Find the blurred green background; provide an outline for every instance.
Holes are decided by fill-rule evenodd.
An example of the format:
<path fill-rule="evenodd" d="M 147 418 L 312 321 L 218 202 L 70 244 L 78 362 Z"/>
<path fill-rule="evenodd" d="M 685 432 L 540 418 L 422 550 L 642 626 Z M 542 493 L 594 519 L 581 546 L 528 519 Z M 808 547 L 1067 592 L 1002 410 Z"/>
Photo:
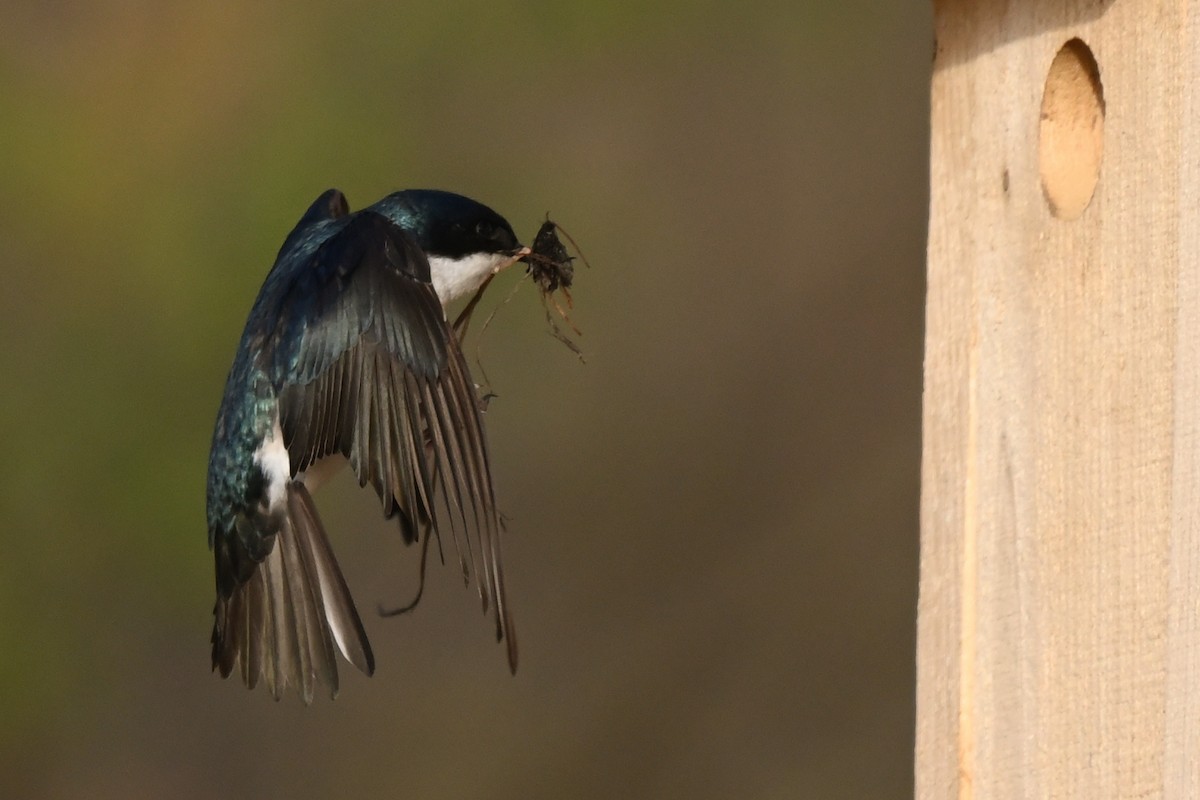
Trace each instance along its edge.
<path fill-rule="evenodd" d="M 921 353 L 931 19 L 925 4 L 830 0 L 801 3 L 291 3 L 7 2 L 0 14 L 0 331 L 2 464 L 0 486 L 0 796 L 15 798 L 489 797 L 898 798 L 911 795 Z M 280 701 L 209 673 L 212 577 L 204 519 L 205 466 L 215 411 L 246 313 L 283 237 L 316 194 L 334 185 L 358 208 L 399 187 L 447 187 L 492 204 L 527 238 L 549 210 L 582 245 L 594 268 L 578 273 L 575 310 L 586 366 L 550 337 L 535 291 L 512 270 L 489 291 L 478 317 L 499 309 L 481 344 L 471 344 L 498 396 L 487 415 L 501 506 L 510 519 L 505 560 L 523 659 L 513 679 L 476 600 L 450 569 L 435 569 L 415 615 L 366 619 L 380 666 L 370 681 L 347 668 L 338 700 Z M 317 500 L 361 609 L 406 599 L 416 586 L 417 550 L 405 550 L 372 496 L 343 474 Z"/>

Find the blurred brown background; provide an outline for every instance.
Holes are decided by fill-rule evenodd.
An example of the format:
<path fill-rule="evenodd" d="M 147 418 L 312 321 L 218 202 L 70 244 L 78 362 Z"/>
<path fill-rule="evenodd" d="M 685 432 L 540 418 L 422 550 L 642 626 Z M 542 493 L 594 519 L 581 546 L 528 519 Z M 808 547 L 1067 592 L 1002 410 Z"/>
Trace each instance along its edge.
<path fill-rule="evenodd" d="M 847 0 L 762 4 L 489 2 L 197 3 L 9 1 L 0 14 L 0 423 L 7 456 L 0 467 L 0 796 L 16 798 L 490 797 L 900 798 L 910 796 L 930 19 L 926 5 Z M 366 613 L 380 668 L 370 681 L 347 668 L 338 700 L 280 701 L 209 673 L 212 565 L 205 541 L 204 476 L 213 418 L 245 315 L 283 237 L 316 194 L 333 185 L 360 207 L 399 187 L 453 188 L 494 206 L 528 237 L 549 210 L 583 246 L 594 268 L 579 273 L 575 296 L 586 366 L 550 337 L 533 288 L 507 273 L 487 295 L 482 314 L 500 306 L 479 355 L 498 398 L 487 415 L 501 504 L 511 520 L 506 562 L 523 657 L 514 679 L 476 601 L 448 567 L 435 569 L 418 613 L 385 621 Z M 404 549 L 373 498 L 345 475 L 317 499 L 361 608 L 406 599 L 415 587 L 417 552 Z"/>

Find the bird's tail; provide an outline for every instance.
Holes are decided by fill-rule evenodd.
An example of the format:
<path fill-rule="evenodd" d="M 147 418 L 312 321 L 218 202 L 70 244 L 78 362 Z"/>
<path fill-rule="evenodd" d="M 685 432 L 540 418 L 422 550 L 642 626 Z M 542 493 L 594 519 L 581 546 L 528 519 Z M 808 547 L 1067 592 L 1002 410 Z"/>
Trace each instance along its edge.
<path fill-rule="evenodd" d="M 336 651 L 369 676 L 374 672 L 374 660 L 367 636 L 309 494 L 302 483 L 290 482 L 287 487 L 287 511 L 268 556 L 257 565 L 249 579 L 235 588 L 228 598 L 218 591 L 213 634 L 213 666 L 224 678 L 237 669 L 250 689 L 263 679 L 277 700 L 288 686 L 299 689 L 306 703 L 311 702 L 316 683 L 325 683 L 336 697 L 338 682 Z"/>

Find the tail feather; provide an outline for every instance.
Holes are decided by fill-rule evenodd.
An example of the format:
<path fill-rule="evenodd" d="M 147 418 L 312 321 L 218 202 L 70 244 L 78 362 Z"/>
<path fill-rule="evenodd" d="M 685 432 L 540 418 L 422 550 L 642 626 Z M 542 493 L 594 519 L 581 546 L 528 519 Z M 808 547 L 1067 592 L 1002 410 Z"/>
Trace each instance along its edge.
<path fill-rule="evenodd" d="M 326 620 L 325 633 L 331 636 L 338 649 L 346 659 L 367 675 L 374 674 L 374 660 L 368 639 L 344 578 L 341 573 L 318 518 L 310 495 L 303 484 L 295 483 L 289 495 L 290 515 L 297 526 L 316 533 L 303 538 L 301 551 L 308 566 L 311 585 L 320 588 L 315 598 L 320 618 Z"/>
<path fill-rule="evenodd" d="M 287 513 L 275 536 L 274 546 L 245 583 L 236 586 L 228 598 L 219 593 L 214 614 L 213 665 L 224 678 L 238 668 L 245 684 L 252 689 L 262 679 L 277 700 L 289 686 L 299 690 L 306 703 L 311 702 L 317 684 L 327 684 L 333 697 L 338 691 L 337 651 L 367 675 L 374 673 L 373 654 L 362 623 L 306 488 L 298 482 L 288 484 Z"/>
<path fill-rule="evenodd" d="M 242 655 L 241 662 L 243 679 L 249 688 L 255 688 L 262 670 L 263 654 L 263 634 L 266 624 L 264 617 L 266 606 L 261 575 L 256 572 L 254 578 L 245 586 L 245 590 L 238 595 L 239 603 L 237 618 L 244 622 L 240 642 Z"/>
<path fill-rule="evenodd" d="M 282 686 L 294 682 L 293 678 L 299 677 L 299 689 L 305 702 L 310 703 L 313 696 L 317 669 L 327 676 L 332 666 L 334 673 L 333 692 L 337 689 L 334 657 L 323 622 L 317 618 L 319 614 L 313 595 L 320 588 L 313 585 L 299 552 L 304 548 L 299 535 L 278 537 L 274 555 L 278 553 L 278 570 L 273 569 L 272 574 L 277 575 L 282 592 L 278 595 L 287 605 L 276 628 L 283 656 L 276 665 L 276 685 L 271 689 L 282 692 Z M 298 527 L 293 523 L 291 530 L 298 533 Z"/>

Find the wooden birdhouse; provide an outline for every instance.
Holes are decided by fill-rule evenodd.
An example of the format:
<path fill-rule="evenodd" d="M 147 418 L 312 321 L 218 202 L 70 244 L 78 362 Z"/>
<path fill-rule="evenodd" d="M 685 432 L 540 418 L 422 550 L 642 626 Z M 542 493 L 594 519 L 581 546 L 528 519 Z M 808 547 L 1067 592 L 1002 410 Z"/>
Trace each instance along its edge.
<path fill-rule="evenodd" d="M 918 798 L 1200 798 L 1200 79 L 1200 0 L 936 0 L 922 482 L 916 789 Z"/>

